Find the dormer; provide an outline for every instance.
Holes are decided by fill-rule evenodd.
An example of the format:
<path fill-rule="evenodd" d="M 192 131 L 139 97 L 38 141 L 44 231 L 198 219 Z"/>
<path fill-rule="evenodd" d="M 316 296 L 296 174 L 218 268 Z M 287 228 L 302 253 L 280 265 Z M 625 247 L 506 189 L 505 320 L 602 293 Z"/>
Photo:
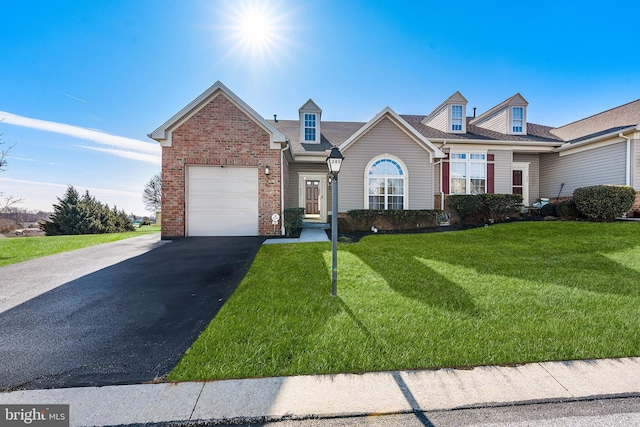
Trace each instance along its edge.
<path fill-rule="evenodd" d="M 473 119 L 469 123 L 476 126 L 504 134 L 517 135 L 527 135 L 526 108 L 529 104 L 518 92 L 516 94 L 484 113 Z"/>
<path fill-rule="evenodd" d="M 299 110 L 300 136 L 300 143 L 321 143 L 321 134 L 320 130 L 321 116 L 322 111 L 312 99 L 309 99 Z"/>
<path fill-rule="evenodd" d="M 435 110 L 422 120 L 422 124 L 448 133 L 462 134 L 466 133 L 466 111 L 467 101 L 458 90 L 456 92 L 436 108 Z"/>

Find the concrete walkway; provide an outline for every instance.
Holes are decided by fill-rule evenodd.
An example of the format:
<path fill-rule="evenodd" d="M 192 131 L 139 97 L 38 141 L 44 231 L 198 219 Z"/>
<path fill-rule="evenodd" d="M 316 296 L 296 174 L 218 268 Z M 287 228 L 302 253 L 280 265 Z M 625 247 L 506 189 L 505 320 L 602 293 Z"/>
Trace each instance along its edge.
<path fill-rule="evenodd" d="M 320 228 L 303 228 L 303 229 L 299 238 L 279 238 L 269 239 L 265 240 L 263 244 L 273 244 L 296 243 L 321 242 L 328 242 L 329 240 L 326 233 L 324 229 Z"/>
<path fill-rule="evenodd" d="M 443 369 L 431 371 L 400 371 L 358 374 L 348 374 L 176 383 L 21 391 L 0 394 L 0 404 L 70 404 L 70 422 L 72 426 L 89 425 L 93 426 L 180 422 L 237 423 L 252 423 L 289 419 L 326 418 L 391 414 L 542 402 L 552 402 L 628 396 L 640 396 L 640 357 L 586 361 L 533 363 L 514 367 L 480 367 L 468 370 Z"/>

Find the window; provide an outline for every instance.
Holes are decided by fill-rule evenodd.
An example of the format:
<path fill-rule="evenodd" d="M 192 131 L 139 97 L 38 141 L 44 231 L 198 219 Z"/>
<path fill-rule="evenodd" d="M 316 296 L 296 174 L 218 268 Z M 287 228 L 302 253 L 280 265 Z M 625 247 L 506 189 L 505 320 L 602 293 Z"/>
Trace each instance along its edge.
<path fill-rule="evenodd" d="M 366 180 L 368 199 L 368 208 L 381 210 L 396 209 L 404 209 L 405 203 L 405 175 L 404 170 L 398 161 L 386 157 L 377 160 L 372 163 L 367 172 Z"/>
<path fill-rule="evenodd" d="M 316 114 L 304 113 L 304 141 L 316 141 Z"/>
<path fill-rule="evenodd" d="M 450 153 L 450 190 L 451 194 L 480 194 L 486 192 L 486 154 L 474 153 Z"/>
<path fill-rule="evenodd" d="M 524 107 L 512 107 L 512 133 L 523 133 L 524 125 Z"/>
<path fill-rule="evenodd" d="M 451 131 L 463 131 L 463 105 L 451 105 Z"/>

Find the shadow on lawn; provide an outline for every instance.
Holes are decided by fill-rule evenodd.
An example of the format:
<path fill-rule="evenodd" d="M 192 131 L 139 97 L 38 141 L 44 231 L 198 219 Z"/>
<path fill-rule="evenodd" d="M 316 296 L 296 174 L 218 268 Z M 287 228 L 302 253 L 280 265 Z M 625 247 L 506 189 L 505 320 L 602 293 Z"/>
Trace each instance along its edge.
<path fill-rule="evenodd" d="M 465 291 L 434 272 L 430 272 L 428 280 L 416 274 L 419 270 L 415 264 L 415 256 L 476 270 L 479 274 L 500 275 L 535 282 L 552 284 L 604 294 L 639 295 L 638 270 L 627 266 L 635 257 L 635 253 L 628 254 L 628 260 L 614 260 L 623 252 L 639 246 L 636 229 L 625 229 L 623 224 L 579 223 L 569 226 L 555 227 L 560 224 L 539 223 L 533 225 L 509 224 L 453 233 L 409 236 L 390 236 L 389 240 L 368 240 L 366 248 L 354 244 L 350 250 L 387 279 L 395 289 L 412 298 L 423 299 L 430 304 L 435 300 L 447 308 L 474 313 L 473 303 Z M 422 270 L 429 269 L 423 265 Z"/>
<path fill-rule="evenodd" d="M 480 312 L 471 296 L 466 290 L 417 260 L 413 257 L 403 253 L 390 251 L 381 252 L 373 251 L 358 251 L 355 255 L 383 278 L 393 290 L 406 297 L 418 301 L 423 304 L 437 307 L 451 311 L 460 312 L 470 316 L 478 316 Z"/>

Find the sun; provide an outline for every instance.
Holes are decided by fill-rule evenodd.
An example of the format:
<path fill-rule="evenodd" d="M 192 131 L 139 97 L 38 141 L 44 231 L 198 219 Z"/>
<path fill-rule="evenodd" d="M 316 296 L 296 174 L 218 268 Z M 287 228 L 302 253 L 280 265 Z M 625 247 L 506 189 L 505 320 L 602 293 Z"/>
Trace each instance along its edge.
<path fill-rule="evenodd" d="M 227 16 L 227 24 L 224 30 L 228 32 L 228 37 L 232 42 L 228 54 L 241 53 L 243 59 L 247 57 L 253 62 L 264 61 L 275 58 L 275 54 L 282 49 L 282 45 L 287 43 L 284 34 L 285 29 L 284 22 L 286 15 L 279 13 L 277 8 L 271 2 L 255 0 L 251 1 L 234 2 Z"/>

